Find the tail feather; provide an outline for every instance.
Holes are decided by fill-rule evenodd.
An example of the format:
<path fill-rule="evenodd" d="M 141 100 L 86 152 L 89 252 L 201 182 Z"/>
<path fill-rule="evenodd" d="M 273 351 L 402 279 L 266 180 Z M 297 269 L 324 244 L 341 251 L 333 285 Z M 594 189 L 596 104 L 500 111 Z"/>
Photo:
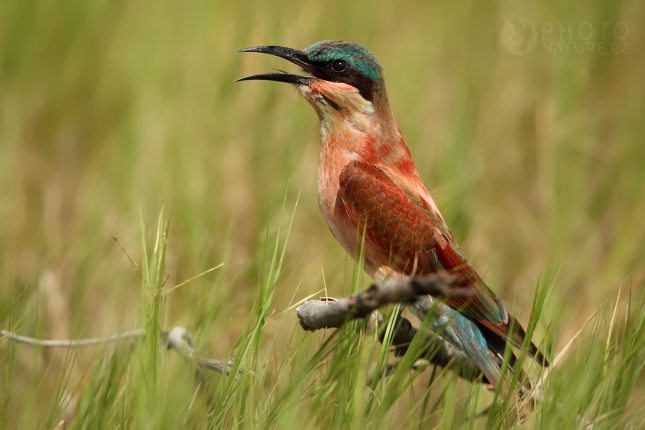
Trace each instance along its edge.
<path fill-rule="evenodd" d="M 516 318 L 509 313 L 508 316 L 508 323 L 505 323 L 497 325 L 487 322 L 479 320 L 479 323 L 499 336 L 504 340 L 510 341 L 512 345 L 517 348 L 521 348 L 526 336 L 526 333 Z M 530 357 L 545 367 L 549 367 L 549 362 L 535 344 L 531 340 L 527 351 Z"/>
<path fill-rule="evenodd" d="M 515 401 L 514 411 L 522 416 L 526 413 L 523 406 L 523 402 L 519 396 L 518 392 L 512 388 L 512 383 L 509 377 L 514 373 L 512 368 L 502 376 L 501 367 L 503 364 L 503 349 L 501 350 L 502 355 L 495 349 L 500 345 L 505 343 L 497 336 L 498 341 L 494 341 L 492 345 L 487 340 L 485 336 L 476 323 L 459 315 L 450 324 L 465 350 L 468 354 L 475 362 L 484 375 L 489 384 L 494 388 L 499 384 L 499 394 L 502 399 L 506 399 L 510 395 L 516 396 Z"/>
<path fill-rule="evenodd" d="M 527 389 L 531 388 L 530 382 L 528 377 L 524 371 L 516 366 L 517 358 L 514 352 L 511 350 L 507 360 L 509 361 L 504 361 L 506 353 L 507 341 L 499 335 L 477 321 L 477 325 L 479 330 L 486 341 L 488 347 L 492 354 L 495 361 L 500 368 L 505 365 L 506 365 L 509 372 L 520 372 L 519 379 L 520 383 Z"/>

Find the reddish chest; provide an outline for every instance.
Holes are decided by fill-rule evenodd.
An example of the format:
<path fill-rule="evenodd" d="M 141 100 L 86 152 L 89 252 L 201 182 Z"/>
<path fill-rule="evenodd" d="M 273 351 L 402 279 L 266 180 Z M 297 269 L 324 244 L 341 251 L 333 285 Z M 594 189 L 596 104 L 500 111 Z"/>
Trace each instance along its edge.
<path fill-rule="evenodd" d="M 355 260 L 360 251 L 357 245 L 358 234 L 355 226 L 348 214 L 341 195 L 339 181 L 340 173 L 347 164 L 357 160 L 357 154 L 340 148 L 325 148 L 324 144 L 322 149 L 318 175 L 318 202 L 321 213 L 333 236 Z M 387 264 L 387 257 L 382 263 L 381 252 L 365 242 L 365 259 L 364 264 L 366 273 L 374 279 L 376 270 Z"/>

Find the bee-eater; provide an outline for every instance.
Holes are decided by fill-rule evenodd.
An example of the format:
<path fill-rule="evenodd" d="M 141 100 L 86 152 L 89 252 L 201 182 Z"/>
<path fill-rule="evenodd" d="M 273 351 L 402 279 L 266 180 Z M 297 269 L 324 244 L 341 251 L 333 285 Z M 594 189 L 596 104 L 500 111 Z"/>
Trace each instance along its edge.
<path fill-rule="evenodd" d="M 295 63 L 311 75 L 300 75 L 283 72 L 253 75 L 238 80 L 268 80 L 293 84 L 298 91 L 315 110 L 320 120 L 321 147 L 318 177 L 318 202 L 322 215 L 333 235 L 348 253 L 356 258 L 357 245 L 363 247 L 365 271 L 377 282 L 392 277 L 410 277 L 445 271 L 458 274 L 456 288 L 471 289 L 470 297 L 456 296 L 434 305 L 436 314 L 432 329 L 463 350 L 476 362 L 488 382 L 494 386 L 500 380 L 500 368 L 507 340 L 518 349 L 524 341 L 525 331 L 480 277 L 463 254 L 430 195 L 423 184 L 389 105 L 382 67 L 369 50 L 355 43 L 337 40 L 317 42 L 302 51 L 278 46 L 261 46 L 244 49 L 237 52 L 256 52 L 274 55 Z M 418 299 L 411 309 L 421 320 L 434 304 L 430 295 Z M 528 354 L 544 366 L 549 366 L 547 361 L 531 341 Z M 501 384 L 506 393 L 511 388 L 505 377 Z"/>

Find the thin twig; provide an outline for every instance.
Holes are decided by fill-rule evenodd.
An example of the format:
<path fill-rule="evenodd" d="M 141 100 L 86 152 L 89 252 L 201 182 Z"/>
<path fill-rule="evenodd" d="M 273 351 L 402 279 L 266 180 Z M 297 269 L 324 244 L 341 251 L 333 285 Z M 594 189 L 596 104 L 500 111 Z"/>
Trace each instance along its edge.
<path fill-rule="evenodd" d="M 196 366 L 200 369 L 213 371 L 219 373 L 223 373 L 230 374 L 233 364 L 233 360 L 224 361 L 207 357 L 195 352 L 194 347 L 193 338 L 189 331 L 182 327 L 175 327 L 168 332 L 162 332 L 161 336 L 166 342 L 166 349 L 174 349 L 188 359 L 194 360 Z M 261 376 L 253 372 L 244 369 L 240 367 L 237 373 L 249 373 L 255 376 Z"/>
<path fill-rule="evenodd" d="M 166 348 L 178 351 L 182 356 L 193 361 L 198 368 L 219 373 L 230 373 L 233 364 L 232 359 L 226 362 L 204 356 L 194 351 L 192 337 L 189 331 L 182 327 L 175 327 L 169 331 L 161 331 L 160 336 L 166 343 Z M 146 332 L 142 328 L 133 330 L 100 338 L 93 338 L 73 340 L 45 340 L 19 335 L 15 333 L 4 330 L 0 330 L 0 339 L 5 338 L 20 343 L 33 346 L 38 346 L 54 348 L 87 347 L 145 337 Z M 256 373 L 240 368 L 237 372 L 242 373 L 247 372 L 259 377 Z"/>
<path fill-rule="evenodd" d="M 61 347 L 65 348 L 70 347 L 84 347 L 115 342 L 136 338 L 141 338 L 145 336 L 145 332 L 142 328 L 100 338 L 93 338 L 74 340 L 42 340 L 20 335 L 4 330 L 0 330 L 0 336 L 10 339 L 16 342 L 35 346 L 52 347 Z"/>

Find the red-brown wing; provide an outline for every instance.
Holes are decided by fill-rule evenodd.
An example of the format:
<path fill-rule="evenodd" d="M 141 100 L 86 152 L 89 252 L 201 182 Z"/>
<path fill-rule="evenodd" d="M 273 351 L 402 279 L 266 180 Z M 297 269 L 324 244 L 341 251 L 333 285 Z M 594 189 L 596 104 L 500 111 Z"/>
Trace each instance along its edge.
<path fill-rule="evenodd" d="M 454 297 L 447 299 L 447 304 L 468 316 L 495 325 L 504 323 L 508 317 L 505 309 L 490 290 L 484 284 L 460 251 L 457 245 L 451 243 L 422 211 L 384 172 L 373 166 L 360 162 L 352 162 L 345 166 L 339 178 L 340 191 L 346 210 L 361 235 L 365 231 L 365 240 L 373 246 L 382 251 L 388 260 L 384 262 L 399 272 L 408 275 L 421 275 L 443 270 L 453 273 L 458 273 L 461 277 L 457 284 L 458 288 L 471 288 L 475 294 L 469 299 Z"/>
<path fill-rule="evenodd" d="M 347 165 L 339 176 L 340 192 L 347 212 L 360 233 L 365 233 L 365 240 L 381 251 L 384 256 L 378 264 L 386 264 L 401 273 L 411 276 L 437 272 L 436 261 L 433 252 L 438 233 L 412 201 L 380 170 L 367 164 L 355 162 Z"/>

